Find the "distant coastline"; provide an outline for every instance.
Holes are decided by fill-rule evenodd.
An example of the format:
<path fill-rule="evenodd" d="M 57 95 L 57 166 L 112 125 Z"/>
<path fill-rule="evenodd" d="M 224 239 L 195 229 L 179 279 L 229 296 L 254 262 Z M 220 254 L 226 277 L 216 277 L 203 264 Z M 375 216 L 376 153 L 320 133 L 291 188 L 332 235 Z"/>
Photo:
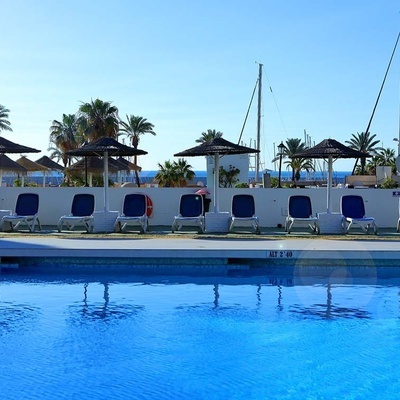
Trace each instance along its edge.
<path fill-rule="evenodd" d="M 300 178 L 302 180 L 306 180 L 327 181 L 327 172 L 317 171 L 319 172 L 313 172 L 309 174 L 302 172 Z M 345 183 L 345 178 L 347 175 L 351 175 L 351 171 L 334 171 L 332 179 L 334 184 Z M 153 179 L 157 171 L 141 171 L 140 176 L 141 182 L 146 183 L 150 183 Z M 194 171 L 196 175 L 194 181 L 196 183 L 201 180 L 206 186 L 207 175 L 207 171 Z M 292 172 L 286 170 L 281 172 L 281 181 L 291 181 L 292 177 Z M 254 180 L 255 172 L 250 170 L 249 174 L 249 178 L 250 182 Z M 268 171 L 271 177 L 275 177 L 278 178 L 278 171 Z M 262 177 L 263 172 L 260 172 L 260 177 Z"/>
<path fill-rule="evenodd" d="M 318 171 L 308 174 L 302 171 L 300 179 L 304 180 L 327 181 L 327 173 L 325 172 Z M 46 174 L 46 184 L 57 185 L 61 184 L 63 180 L 63 174 L 55 171 Z M 145 184 L 152 182 L 158 170 L 144 170 L 139 173 L 140 182 Z M 345 183 L 345 178 L 347 175 L 351 175 L 351 171 L 333 171 L 333 184 Z M 201 181 L 207 187 L 207 171 L 201 170 L 196 170 L 195 173 L 194 183 L 196 184 Z M 26 180 L 29 181 L 34 181 L 39 185 L 43 184 L 43 174 L 40 172 L 30 173 Z M 291 171 L 284 170 L 286 171 L 281 171 L 281 181 L 290 181 L 292 176 Z M 16 175 L 3 174 L 3 182 L 6 182 L 11 185 L 16 178 Z M 133 172 L 129 174 L 123 175 L 123 182 L 134 182 L 135 178 Z M 254 181 L 255 171 L 249 171 L 249 182 Z M 275 177 L 278 178 L 278 171 L 268 171 L 271 177 Z M 117 182 L 119 178 L 114 174 L 110 174 L 111 179 Z M 260 176 L 262 177 L 263 172 L 260 172 Z"/>

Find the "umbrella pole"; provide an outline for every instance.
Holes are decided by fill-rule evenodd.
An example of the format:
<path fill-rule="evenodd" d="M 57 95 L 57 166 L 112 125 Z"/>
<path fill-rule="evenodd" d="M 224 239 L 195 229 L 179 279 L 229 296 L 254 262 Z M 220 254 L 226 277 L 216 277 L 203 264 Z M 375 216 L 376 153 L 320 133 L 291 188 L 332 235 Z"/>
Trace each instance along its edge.
<path fill-rule="evenodd" d="M 85 187 L 86 187 L 90 186 L 88 184 L 88 172 L 87 157 L 85 156 L 84 160 L 85 158 Z"/>
<path fill-rule="evenodd" d="M 332 178 L 332 172 L 333 168 L 332 164 L 333 164 L 332 156 L 329 156 L 328 161 L 328 173 L 327 192 L 327 213 L 330 214 L 332 210 L 331 209 L 331 198 Z"/>
<path fill-rule="evenodd" d="M 213 209 L 214 213 L 218 213 L 219 211 L 219 189 L 219 154 L 217 153 L 214 158 L 214 189 L 213 187 L 214 193 L 213 195 L 214 199 L 214 205 Z"/>
<path fill-rule="evenodd" d="M 104 183 L 104 211 L 107 212 L 109 211 L 108 189 L 108 151 L 105 151 L 104 154 L 104 179 L 103 177 Z"/>

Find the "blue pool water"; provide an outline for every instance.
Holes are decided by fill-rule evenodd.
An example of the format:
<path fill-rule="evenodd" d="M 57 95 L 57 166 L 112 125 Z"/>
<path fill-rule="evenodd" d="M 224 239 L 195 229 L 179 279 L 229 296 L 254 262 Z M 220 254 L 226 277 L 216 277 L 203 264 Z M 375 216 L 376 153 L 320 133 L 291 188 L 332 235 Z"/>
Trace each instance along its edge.
<path fill-rule="evenodd" d="M 279 399 L 397 399 L 400 391 L 400 284 L 398 279 L 356 278 L 335 279 L 307 277 L 306 282 L 287 276 L 264 276 L 241 278 L 201 278 L 94 276 L 76 278 L 51 276 L 27 276 L 9 273 L 0 275 L 0 399 Z"/>

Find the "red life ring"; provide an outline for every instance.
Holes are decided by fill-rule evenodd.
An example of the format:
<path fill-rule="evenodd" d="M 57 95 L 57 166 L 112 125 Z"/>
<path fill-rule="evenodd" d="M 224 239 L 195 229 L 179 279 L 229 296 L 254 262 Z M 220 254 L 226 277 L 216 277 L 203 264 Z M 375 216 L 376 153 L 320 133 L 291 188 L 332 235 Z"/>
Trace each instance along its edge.
<path fill-rule="evenodd" d="M 153 205 L 152 201 L 149 196 L 146 195 L 146 215 L 149 217 L 151 217 L 153 213 Z"/>

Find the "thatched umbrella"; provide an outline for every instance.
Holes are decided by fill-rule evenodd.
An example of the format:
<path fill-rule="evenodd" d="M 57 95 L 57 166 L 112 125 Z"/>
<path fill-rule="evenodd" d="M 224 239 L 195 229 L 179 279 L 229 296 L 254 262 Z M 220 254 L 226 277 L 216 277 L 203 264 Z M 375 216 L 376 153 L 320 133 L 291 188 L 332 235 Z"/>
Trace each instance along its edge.
<path fill-rule="evenodd" d="M 199 156 L 214 156 L 214 204 L 213 213 L 219 213 L 219 200 L 218 196 L 219 182 L 219 160 L 220 156 L 238 154 L 258 153 L 259 150 L 235 144 L 222 138 L 215 138 L 208 142 L 205 142 L 197 146 L 175 154 L 173 155 L 178 157 Z"/>
<path fill-rule="evenodd" d="M 293 155 L 291 158 L 298 158 L 321 159 L 327 160 L 328 164 L 327 200 L 327 213 L 331 214 L 331 194 L 332 180 L 333 162 L 341 158 L 361 158 L 372 157 L 367 153 L 359 152 L 333 139 L 326 139 L 318 144 L 299 153 Z"/>
<path fill-rule="evenodd" d="M 127 146 L 110 137 L 103 137 L 74 150 L 68 151 L 67 154 L 76 156 L 103 157 L 104 185 L 104 211 L 109 212 L 108 187 L 108 163 L 107 161 L 109 156 L 124 156 L 143 155 L 148 153 L 142 150 Z"/>
<path fill-rule="evenodd" d="M 5 137 L 0 137 L 0 154 L 13 153 L 37 153 L 41 151 L 27 146 L 20 145 L 4 138 Z M 0 174 L 0 187 L 2 183 L 2 174 Z"/>
<path fill-rule="evenodd" d="M 115 160 L 121 167 L 120 171 L 127 173 L 125 172 L 135 171 L 139 172 L 143 169 L 139 166 L 137 166 L 137 165 L 122 157 L 119 157 Z M 118 174 L 118 180 L 119 184 L 122 184 L 122 173 Z"/>
<path fill-rule="evenodd" d="M 84 171 L 89 173 L 89 186 L 92 186 L 92 182 L 93 174 L 99 174 L 103 173 L 104 169 L 104 164 L 103 160 L 99 157 L 90 157 L 86 159 L 82 159 L 75 163 L 65 169 L 66 172 L 79 172 Z M 120 170 L 122 166 L 117 164 L 115 160 L 109 157 L 108 160 L 108 171 L 115 173 Z"/>
<path fill-rule="evenodd" d="M 35 161 L 35 162 L 48 168 L 49 170 L 54 171 L 64 171 L 64 167 L 59 164 L 55 162 L 47 156 L 44 156 Z M 46 172 L 48 171 L 44 171 L 44 174 L 43 179 L 46 180 Z"/>
<path fill-rule="evenodd" d="M 22 181 L 21 183 L 23 187 L 24 181 L 24 175 L 26 175 L 28 171 L 29 172 L 41 171 L 46 172 L 44 171 L 49 171 L 49 168 L 30 160 L 25 156 L 21 156 L 16 162 L 25 168 L 27 172 L 24 174 L 22 174 Z M 45 186 L 45 176 L 44 174 L 43 181 L 43 186 Z"/>
<path fill-rule="evenodd" d="M 48 156 L 44 156 L 35 161 L 35 162 L 46 167 L 51 170 L 56 170 L 63 171 L 64 169 L 65 168 L 61 165 L 55 162 L 50 158 Z"/>
<path fill-rule="evenodd" d="M 37 153 L 41 151 L 33 148 L 17 144 L 8 140 L 3 137 L 0 137 L 0 153 L 21 153 L 19 154 L 26 153 Z"/>
<path fill-rule="evenodd" d="M 125 168 L 123 170 L 129 171 L 133 170 L 134 171 L 139 171 L 139 173 L 142 169 L 141 167 L 137 165 L 122 157 L 119 157 L 115 160 Z"/>
<path fill-rule="evenodd" d="M 101 157 L 91 157 L 87 159 L 87 163 L 85 166 L 85 161 L 83 158 L 65 169 L 67 171 L 82 171 L 87 167 L 88 172 L 95 173 L 102 173 L 104 170 L 104 163 Z M 120 170 L 121 166 L 116 163 L 112 158 L 108 158 L 108 170 L 114 173 Z"/>
<path fill-rule="evenodd" d="M 14 161 L 4 154 L 0 154 L 0 184 L 2 181 L 3 172 L 14 172 L 25 173 L 28 171 L 23 166 Z"/>

